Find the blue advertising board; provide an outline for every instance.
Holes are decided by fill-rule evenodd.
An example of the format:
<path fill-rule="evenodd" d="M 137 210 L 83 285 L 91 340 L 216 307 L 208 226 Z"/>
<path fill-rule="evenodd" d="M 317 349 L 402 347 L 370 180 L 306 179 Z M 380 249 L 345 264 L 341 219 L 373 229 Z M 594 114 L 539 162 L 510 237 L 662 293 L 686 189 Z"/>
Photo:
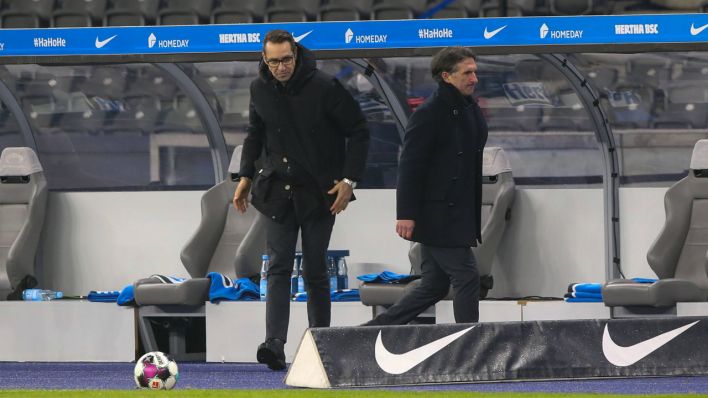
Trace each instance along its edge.
<path fill-rule="evenodd" d="M 266 32 L 276 28 L 288 30 L 304 45 L 311 49 L 326 51 L 409 49 L 433 48 L 455 45 L 492 49 L 503 53 L 503 48 L 522 48 L 564 46 L 593 46 L 593 51 L 602 51 L 603 45 L 610 49 L 625 45 L 629 49 L 638 44 L 664 44 L 671 51 L 671 44 L 680 43 L 688 44 L 708 42 L 708 14 L 670 14 L 663 15 L 582 16 L 576 17 L 538 17 L 406 20 L 387 21 L 315 22 L 304 23 L 209 25 L 32 29 L 0 29 L 0 62 L 9 62 L 14 57 L 137 55 L 259 52 Z"/>

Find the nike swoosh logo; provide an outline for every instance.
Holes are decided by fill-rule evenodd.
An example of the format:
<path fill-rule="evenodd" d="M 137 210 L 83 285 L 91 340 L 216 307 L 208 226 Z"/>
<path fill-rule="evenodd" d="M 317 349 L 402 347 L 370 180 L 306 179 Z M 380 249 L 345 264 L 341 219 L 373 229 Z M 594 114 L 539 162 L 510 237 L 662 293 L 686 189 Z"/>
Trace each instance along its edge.
<path fill-rule="evenodd" d="M 613 341 L 609 333 L 607 323 L 604 330 L 602 344 L 603 352 L 608 361 L 614 365 L 623 367 L 632 365 L 650 354 L 675 338 L 700 321 L 696 321 L 686 325 L 633 345 L 625 347 L 619 346 Z"/>
<path fill-rule="evenodd" d="M 484 34 L 484 38 L 486 39 L 490 39 L 505 28 L 508 26 L 506 25 L 492 31 L 491 32 L 487 30 L 487 27 L 485 27 Z"/>
<path fill-rule="evenodd" d="M 699 34 L 708 27 L 708 24 L 706 24 L 698 28 L 695 28 L 692 22 L 690 29 L 690 33 L 694 36 Z"/>
<path fill-rule="evenodd" d="M 311 30 L 299 36 L 294 37 L 294 41 L 297 42 L 301 41 L 303 39 L 309 35 L 314 30 Z"/>
<path fill-rule="evenodd" d="M 101 41 L 96 36 L 95 43 L 95 47 L 100 49 L 101 48 L 103 47 L 116 37 L 118 36 L 116 35 L 113 36 Z"/>
<path fill-rule="evenodd" d="M 397 375 L 407 372 L 462 336 L 476 326 L 472 326 L 468 328 L 439 339 L 425 345 L 402 354 L 393 354 L 385 348 L 382 342 L 381 332 L 380 330 L 375 344 L 375 359 L 380 368 L 388 373 Z"/>

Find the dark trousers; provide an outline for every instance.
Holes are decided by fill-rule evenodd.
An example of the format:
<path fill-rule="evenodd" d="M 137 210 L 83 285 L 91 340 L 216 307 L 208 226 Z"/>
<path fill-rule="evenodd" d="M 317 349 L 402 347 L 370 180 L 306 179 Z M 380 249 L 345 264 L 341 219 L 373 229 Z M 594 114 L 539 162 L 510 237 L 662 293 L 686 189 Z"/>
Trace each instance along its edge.
<path fill-rule="evenodd" d="M 298 231 L 301 231 L 303 259 L 303 276 L 307 289 L 307 304 L 309 327 L 326 327 L 330 326 L 331 307 L 328 271 L 326 261 L 326 254 L 335 219 L 334 215 L 326 215 L 322 217 L 300 220 L 297 213 L 293 207 L 280 223 L 269 219 L 266 229 L 268 250 L 270 257 L 270 266 L 268 274 L 266 313 L 266 339 L 277 338 L 286 341 L 289 322 L 291 290 L 291 275 L 293 270 Z"/>
<path fill-rule="evenodd" d="M 471 248 L 445 248 L 422 245 L 421 283 L 387 310 L 366 325 L 394 325 L 407 324 L 423 311 L 432 305 L 446 297 L 451 283 L 455 294 L 453 301 L 454 315 L 457 323 L 470 323 L 479 321 L 479 300 L 480 280 L 475 258 Z"/>

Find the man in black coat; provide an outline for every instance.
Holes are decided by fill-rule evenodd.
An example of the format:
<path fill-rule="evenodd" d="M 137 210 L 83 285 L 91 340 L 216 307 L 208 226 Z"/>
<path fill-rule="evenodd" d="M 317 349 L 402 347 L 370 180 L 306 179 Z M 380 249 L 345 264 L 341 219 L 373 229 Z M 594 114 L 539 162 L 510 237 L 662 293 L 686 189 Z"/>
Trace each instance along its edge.
<path fill-rule="evenodd" d="M 248 134 L 244 142 L 240 170 L 240 181 L 236 189 L 233 202 L 240 212 L 245 212 L 253 178 L 252 205 L 270 220 L 267 226 L 267 249 L 270 256 L 270 267 L 267 272 L 266 341 L 258 347 L 257 360 L 274 370 L 285 369 L 284 347 L 289 322 L 290 278 L 293 267 L 298 231 L 302 231 L 303 273 L 308 295 L 308 318 L 310 327 L 327 327 L 330 323 L 330 293 L 326 254 L 336 214 L 346 209 L 349 202 L 354 199 L 353 190 L 364 172 L 369 140 L 367 123 L 357 102 L 336 79 L 318 70 L 314 56 L 309 50 L 295 42 L 291 34 L 282 30 L 268 32 L 264 40 L 263 57 L 259 70 L 259 77 L 252 82 Z M 256 173 L 254 163 L 260 157 L 263 167 Z"/>
<path fill-rule="evenodd" d="M 475 55 L 471 50 L 461 47 L 447 47 L 433 57 L 431 64 L 432 75 L 439 84 L 437 89 L 413 114 L 407 126 L 399 165 L 397 187 L 397 216 L 396 231 L 402 238 L 421 243 L 422 263 L 422 279 L 420 285 L 387 310 L 365 325 L 406 324 L 424 310 L 446 296 L 452 283 L 455 293 L 453 304 L 455 319 L 458 323 L 477 322 L 479 317 L 479 275 L 471 248 L 481 241 L 481 211 L 483 150 L 487 139 L 487 126 L 480 108 L 471 96 L 477 83 Z"/>

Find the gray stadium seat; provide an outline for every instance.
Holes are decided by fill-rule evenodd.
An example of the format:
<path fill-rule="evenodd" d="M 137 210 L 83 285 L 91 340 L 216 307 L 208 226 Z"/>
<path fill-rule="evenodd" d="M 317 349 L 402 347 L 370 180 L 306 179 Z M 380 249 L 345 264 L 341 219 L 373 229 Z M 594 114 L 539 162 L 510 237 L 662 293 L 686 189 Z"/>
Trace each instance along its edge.
<path fill-rule="evenodd" d="M 549 0 L 550 4 L 550 8 L 551 14 L 556 15 L 579 15 L 588 14 L 592 13 L 593 9 L 593 0 Z"/>
<path fill-rule="evenodd" d="M 62 2 L 61 11 L 69 11 L 77 13 L 88 13 L 93 20 L 98 23 L 104 19 L 107 5 L 107 0 L 63 0 Z"/>
<path fill-rule="evenodd" d="M 12 291 L 10 299 L 20 299 L 22 289 L 36 286 L 35 273 L 35 255 L 44 222 L 48 191 L 43 169 L 34 151 L 25 147 L 8 147 L 3 150 L 0 156 L 0 292 L 5 293 L 0 296 L 4 299 L 8 291 Z M 35 280 L 32 284 L 26 286 L 26 280 Z"/>
<path fill-rule="evenodd" d="M 88 27 L 92 26 L 92 19 L 90 14 L 84 12 L 74 11 L 61 10 L 53 13 L 51 20 L 50 27 Z"/>
<path fill-rule="evenodd" d="M 348 21 L 359 20 L 361 19 L 361 15 L 358 9 L 352 7 L 333 5 L 328 5 L 320 8 L 318 15 L 318 21 Z"/>
<path fill-rule="evenodd" d="M 706 273 L 708 241 L 705 226 L 708 221 L 708 140 L 702 139 L 695 144 L 690 164 L 689 174 L 675 184 L 666 192 L 664 202 L 666 214 L 665 224 L 647 254 L 647 262 L 660 280 L 650 284 L 638 283 L 624 279 L 612 280 L 603 285 L 602 294 L 605 305 L 611 307 L 641 306 L 656 307 L 672 307 L 678 302 L 700 302 L 708 300 L 708 277 Z"/>
<path fill-rule="evenodd" d="M 265 218 L 251 206 L 245 214 L 239 214 L 232 205 L 233 195 L 237 184 L 241 149 L 240 145 L 234 151 L 229 169 L 231 178 L 216 185 L 203 194 L 201 202 L 202 219 L 194 234 L 182 249 L 181 260 L 191 278 L 180 284 L 166 284 L 153 277 L 139 280 L 134 283 L 135 302 L 138 306 L 139 328 L 145 350 L 152 351 L 158 349 L 150 319 L 169 317 L 182 319 L 203 318 L 205 311 L 204 303 L 208 300 L 210 281 L 206 276 L 208 272 L 218 272 L 233 278 L 247 277 L 256 278 L 260 271 L 261 255 L 266 251 Z M 177 359 L 190 360 L 204 360 L 204 353 L 186 353 L 185 330 L 183 326 L 175 326 L 169 329 L 170 350 L 166 350 Z"/>
<path fill-rule="evenodd" d="M 271 7 L 266 10 L 264 21 L 272 23 L 275 22 L 307 22 L 307 14 L 303 10 L 295 8 L 289 7 Z"/>
<path fill-rule="evenodd" d="M 482 198 L 482 243 L 473 249 L 482 281 L 480 296 L 485 297 L 488 291 L 492 286 L 491 270 L 496 252 L 511 215 L 511 209 L 515 194 L 515 185 L 509 163 L 505 153 L 501 147 L 489 147 L 484 149 L 484 165 L 483 170 L 484 180 Z M 362 283 L 360 287 L 360 294 L 363 304 L 370 306 L 388 306 L 394 304 L 408 291 L 416 286 L 420 281 L 414 281 L 408 284 L 388 284 Z M 420 244 L 413 243 L 409 252 L 413 275 L 420 275 Z M 446 299 L 453 298 L 451 290 Z"/>
<path fill-rule="evenodd" d="M 210 23 L 215 24 L 223 24 L 246 23 L 253 23 L 254 21 L 253 14 L 246 10 L 218 9 L 217 9 L 212 12 Z"/>
<path fill-rule="evenodd" d="M 151 24 L 155 22 L 160 3 L 160 0 L 120 0 L 113 3 L 112 11 L 122 11 L 139 12 L 144 16 L 147 22 Z"/>
<path fill-rule="evenodd" d="M 262 20 L 264 17 L 267 4 L 269 0 L 222 0 L 220 9 L 224 10 L 247 11 L 257 20 Z"/>
<path fill-rule="evenodd" d="M 48 20 L 55 7 L 55 0 L 12 0 L 10 1 L 5 1 L 5 6 L 8 10 L 35 14 L 44 20 Z"/>
<path fill-rule="evenodd" d="M 361 19 L 368 19 L 369 17 L 370 11 L 373 4 L 373 0 L 324 0 L 320 9 L 321 10 L 326 9 L 331 7 L 334 8 L 338 7 L 353 8 L 359 12 Z"/>
<path fill-rule="evenodd" d="M 390 20 L 413 19 L 415 15 L 413 10 L 409 7 L 405 5 L 399 5 L 381 4 L 377 4 L 372 8 L 371 15 L 371 19 L 380 20 Z"/>
<path fill-rule="evenodd" d="M 18 11 L 7 11 L 0 14 L 0 27 L 5 28 L 40 28 L 40 20 L 37 14 L 28 12 Z"/>
<path fill-rule="evenodd" d="M 157 25 L 196 25 L 200 23 L 198 14 L 190 9 L 175 9 L 167 8 L 159 11 L 157 19 Z"/>
<path fill-rule="evenodd" d="M 180 10 L 192 10 L 198 15 L 200 19 L 205 20 L 209 18 L 211 14 L 213 7 L 213 0 L 167 0 L 166 2 L 167 8 L 171 9 Z"/>
<path fill-rule="evenodd" d="M 246 214 L 240 214 L 233 208 L 232 199 L 237 184 L 236 179 L 240 156 L 240 147 L 235 150 L 230 169 L 233 178 L 222 182 L 208 190 L 202 197 L 202 220 L 195 233 L 181 251 L 181 260 L 192 278 L 179 285 L 156 285 L 152 283 L 144 284 L 141 279 L 135 283 L 135 298 L 138 305 L 162 305 L 167 304 L 202 305 L 207 298 L 209 282 L 205 277 L 208 272 L 219 272 L 231 277 L 254 277 L 260 272 L 260 257 L 265 251 L 265 233 L 262 216 L 250 206 Z"/>
<path fill-rule="evenodd" d="M 113 9 L 106 12 L 103 23 L 104 26 L 142 26 L 146 25 L 146 18 L 140 11 L 123 9 Z"/>

